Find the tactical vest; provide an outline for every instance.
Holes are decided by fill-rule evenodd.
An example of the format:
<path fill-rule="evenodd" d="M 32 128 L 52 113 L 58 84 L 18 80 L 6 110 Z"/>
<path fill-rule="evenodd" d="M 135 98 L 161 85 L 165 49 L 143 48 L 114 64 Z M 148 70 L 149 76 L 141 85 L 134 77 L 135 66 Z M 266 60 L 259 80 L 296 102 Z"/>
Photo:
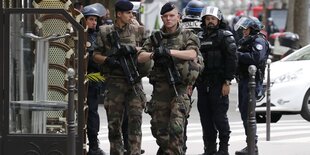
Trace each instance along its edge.
<path fill-rule="evenodd" d="M 195 81 L 203 67 L 203 60 L 201 54 L 199 50 L 199 45 L 197 45 L 198 55 L 198 60 L 194 61 L 178 59 L 179 58 L 172 57 L 175 65 L 177 69 L 181 76 L 181 83 L 185 84 L 186 85 L 193 85 Z M 161 31 L 159 32 L 163 34 L 163 37 L 162 44 L 169 49 L 184 50 L 186 50 L 187 45 L 186 44 L 192 35 L 194 35 L 192 31 L 191 30 L 183 29 L 180 26 L 177 31 L 175 33 L 169 34 Z M 157 81 L 166 80 L 167 78 L 167 74 L 162 70 L 164 69 L 154 66 L 153 69 L 150 74 L 150 80 Z"/>
<path fill-rule="evenodd" d="M 116 53 L 115 49 L 112 48 L 110 43 L 107 38 L 108 38 L 107 35 L 113 31 L 117 31 L 119 34 L 120 40 L 120 44 L 123 45 L 128 45 L 134 47 L 141 42 L 143 33 L 141 29 L 137 26 L 136 25 L 128 24 L 122 29 L 118 28 L 113 25 L 104 25 L 100 27 L 100 38 L 102 41 L 103 47 L 102 51 L 102 55 L 108 56 Z M 103 74 L 107 74 L 111 76 L 125 76 L 123 71 L 121 67 L 115 68 L 111 68 L 106 65 L 107 64 L 102 64 L 101 69 L 101 73 Z M 145 73 L 143 73 L 143 68 L 150 68 L 151 63 L 148 63 L 144 64 L 136 64 L 138 67 L 139 72 L 140 71 L 142 76 L 145 76 Z M 144 66 L 149 66 L 150 67 L 146 67 Z M 136 60 L 136 56 L 134 59 Z"/>
<path fill-rule="evenodd" d="M 199 38 L 201 43 L 201 47 L 200 50 L 202 54 L 204 61 L 205 67 L 203 75 L 211 78 L 212 75 L 217 81 L 217 78 L 222 78 L 224 73 L 224 68 L 225 68 L 224 64 L 224 59 L 223 57 L 225 56 L 224 51 L 227 50 L 223 48 L 226 47 L 222 45 L 226 44 L 223 42 L 224 36 L 225 30 L 220 29 L 208 36 L 204 35 L 203 32 L 199 33 Z"/>

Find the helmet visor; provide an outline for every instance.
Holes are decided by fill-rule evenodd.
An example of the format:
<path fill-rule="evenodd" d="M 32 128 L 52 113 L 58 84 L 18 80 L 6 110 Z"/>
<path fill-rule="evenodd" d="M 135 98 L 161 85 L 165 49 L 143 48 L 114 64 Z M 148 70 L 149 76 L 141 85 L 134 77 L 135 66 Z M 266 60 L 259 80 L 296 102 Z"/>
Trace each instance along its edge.
<path fill-rule="evenodd" d="M 242 17 L 242 19 L 241 17 L 235 25 L 234 28 L 235 32 L 236 31 L 240 29 L 247 29 L 249 26 L 251 22 L 251 20 L 246 17 Z"/>

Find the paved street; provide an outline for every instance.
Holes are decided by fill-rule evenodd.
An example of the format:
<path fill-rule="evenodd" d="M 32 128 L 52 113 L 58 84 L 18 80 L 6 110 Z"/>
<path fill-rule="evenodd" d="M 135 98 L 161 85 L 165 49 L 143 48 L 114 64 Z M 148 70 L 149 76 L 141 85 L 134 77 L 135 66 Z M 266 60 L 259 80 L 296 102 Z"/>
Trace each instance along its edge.
<path fill-rule="evenodd" d="M 300 118 L 296 117 L 298 119 L 289 120 L 291 116 L 283 116 L 285 120 L 281 120 L 277 123 L 273 123 L 271 126 L 271 141 L 266 141 L 266 124 L 258 124 L 258 128 L 259 144 L 258 142 L 259 150 L 261 155 L 273 155 L 277 154 L 286 155 L 310 155 L 310 150 L 307 148 L 310 144 L 310 123 Z M 196 155 L 203 152 L 203 145 L 201 128 L 199 120 L 190 119 L 188 130 L 188 140 L 187 142 L 188 148 L 187 155 Z M 246 145 L 245 140 L 244 132 L 241 121 L 235 121 L 230 123 L 232 132 L 230 142 L 230 154 L 234 154 L 235 151 L 245 146 Z M 143 134 L 143 139 L 142 148 L 146 150 L 145 154 L 150 155 L 155 155 L 158 148 L 154 138 L 151 134 L 149 121 L 150 117 L 144 114 L 144 120 L 142 128 Z M 106 151 L 110 150 L 109 149 L 108 134 L 107 128 L 104 122 L 101 126 L 99 138 L 101 143 L 100 147 Z M 104 111 L 102 106 L 99 108 Z"/>
<path fill-rule="evenodd" d="M 257 131 L 259 138 L 258 146 L 260 155 L 274 155 L 278 154 L 285 155 L 310 155 L 309 145 L 310 147 L 310 123 L 306 121 L 299 115 L 284 115 L 279 122 L 271 124 L 271 141 L 266 141 L 266 124 L 257 124 Z M 239 112 L 236 111 L 236 99 L 237 95 L 236 84 L 232 84 L 232 91 L 230 97 L 230 109 L 228 113 L 232 132 L 231 135 L 229 153 L 233 155 L 235 151 L 240 149 L 246 146 L 244 131 Z M 203 147 L 202 134 L 199 117 L 196 103 L 194 103 L 189 120 L 187 147 L 188 145 L 187 155 L 196 155 L 203 152 Z M 143 135 L 142 148 L 146 150 L 146 155 L 155 155 L 158 147 L 150 131 L 150 116 L 144 113 L 142 129 Z M 102 104 L 99 108 L 101 119 L 101 127 L 99 136 L 101 149 L 109 153 L 109 148 L 108 133 L 105 112 Z M 144 79 L 145 90 L 149 98 L 152 88 Z"/>

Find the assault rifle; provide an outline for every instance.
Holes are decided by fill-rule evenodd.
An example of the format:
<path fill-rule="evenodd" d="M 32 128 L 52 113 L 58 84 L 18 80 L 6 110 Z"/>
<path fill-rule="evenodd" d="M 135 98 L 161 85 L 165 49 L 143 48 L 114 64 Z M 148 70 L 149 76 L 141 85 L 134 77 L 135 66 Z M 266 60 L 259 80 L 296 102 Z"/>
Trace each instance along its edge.
<path fill-rule="evenodd" d="M 114 56 L 119 60 L 121 67 L 125 74 L 127 81 L 132 87 L 136 95 L 137 93 L 137 92 L 134 86 L 138 79 L 139 79 L 140 75 L 137 68 L 136 64 L 133 58 L 133 57 L 136 53 L 136 49 L 135 51 L 134 47 L 130 46 L 121 45 L 119 41 L 120 39 L 119 35 L 117 31 L 113 31 L 107 35 L 108 41 L 109 41 L 111 45 L 116 51 L 113 55 Z"/>
<path fill-rule="evenodd" d="M 175 66 L 173 58 L 170 56 L 164 56 L 160 58 L 160 60 L 155 61 L 155 65 L 158 65 L 166 70 L 168 74 L 168 81 L 170 85 L 172 85 L 175 92 L 176 96 L 178 96 L 178 93 L 176 88 L 176 84 L 178 84 L 181 82 L 181 78 L 180 74 Z M 156 32 L 152 35 L 151 36 L 151 40 L 155 48 L 156 49 L 160 49 L 158 50 L 154 50 L 154 52 L 159 52 L 164 53 L 163 51 L 159 51 L 162 50 L 166 49 L 165 48 L 161 42 L 163 38 L 161 33 L 160 32 Z"/>

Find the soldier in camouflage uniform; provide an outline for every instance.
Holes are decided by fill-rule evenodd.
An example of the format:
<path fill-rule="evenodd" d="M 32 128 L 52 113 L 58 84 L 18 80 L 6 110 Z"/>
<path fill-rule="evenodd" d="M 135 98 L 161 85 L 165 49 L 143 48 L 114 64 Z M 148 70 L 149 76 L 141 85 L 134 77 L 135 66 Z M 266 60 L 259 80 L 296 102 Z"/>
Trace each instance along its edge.
<path fill-rule="evenodd" d="M 100 26 L 100 31 L 97 38 L 98 47 L 94 53 L 94 60 L 98 63 L 102 64 L 102 73 L 107 77 L 104 104 L 107 114 L 109 135 L 110 147 L 110 154 L 117 155 L 123 155 L 125 150 L 124 147 L 121 129 L 122 122 L 124 117 L 128 117 L 128 129 L 129 149 L 127 150 L 127 154 L 134 155 L 139 155 L 141 152 L 141 140 L 142 134 L 141 130 L 142 118 L 142 113 L 145 106 L 146 98 L 142 88 L 141 79 L 135 79 L 135 84 L 130 84 L 127 79 L 123 69 L 120 65 L 120 59 L 113 54 L 121 51 L 114 49 L 109 40 L 107 39 L 111 32 L 118 32 L 120 38 L 121 50 L 123 52 L 129 50 L 123 50 L 128 48 L 136 53 L 136 45 L 141 39 L 142 30 L 137 26 L 130 24 L 132 17 L 132 12 L 133 4 L 128 1 L 117 1 L 115 4 L 116 19 L 114 25 L 106 25 Z M 128 111 L 128 116 L 124 116 L 124 110 L 127 105 Z M 136 56 L 132 58 L 136 59 Z M 134 66 L 132 65 L 128 67 Z"/>
<path fill-rule="evenodd" d="M 147 62 L 154 59 L 154 66 L 149 76 L 150 82 L 153 86 L 152 98 L 150 102 L 147 103 L 147 111 L 151 116 L 151 130 L 153 135 L 156 139 L 156 141 L 159 146 L 158 155 L 181 155 L 185 154 L 183 150 L 184 138 L 184 126 L 186 118 L 189 112 L 190 101 L 188 95 L 188 86 L 192 85 L 199 73 L 201 66 L 199 65 L 197 56 L 199 52 L 199 41 L 197 36 L 192 31 L 183 29 L 179 24 L 180 16 L 176 7 L 172 3 L 168 2 L 161 8 L 161 15 L 164 25 L 161 30 L 157 32 L 145 41 L 142 48 L 139 52 L 138 57 L 138 62 Z M 171 61 L 166 63 L 161 61 L 168 57 L 173 60 L 172 62 L 176 69 L 176 73 L 172 74 L 180 74 L 180 79 L 176 76 L 174 79 L 175 81 L 171 83 L 171 78 L 167 71 L 167 66 Z M 151 39 L 156 33 L 164 37 L 161 39 L 162 47 L 156 47 L 155 42 Z"/>
<path fill-rule="evenodd" d="M 184 29 L 188 29 L 192 30 L 195 34 L 198 34 L 201 30 L 200 23 L 201 25 L 201 20 L 200 16 L 203 8 L 204 8 L 204 4 L 202 1 L 192 0 L 190 1 L 189 1 L 183 11 L 184 11 L 184 15 L 183 13 L 184 18 L 182 18 L 182 25 Z M 187 115 L 187 118 L 185 123 L 184 134 L 184 144 L 183 149 L 186 154 L 187 147 L 186 144 L 187 139 L 187 135 L 186 130 L 187 132 L 188 119 L 190 116 L 191 115 Z M 189 96 L 191 101 L 190 108 L 191 110 L 192 106 L 193 101 L 194 102 L 191 97 L 192 95 L 193 89 L 195 88 L 195 84 L 191 89 L 189 86 Z M 198 58 L 202 59 L 202 55 L 198 55 Z"/>

